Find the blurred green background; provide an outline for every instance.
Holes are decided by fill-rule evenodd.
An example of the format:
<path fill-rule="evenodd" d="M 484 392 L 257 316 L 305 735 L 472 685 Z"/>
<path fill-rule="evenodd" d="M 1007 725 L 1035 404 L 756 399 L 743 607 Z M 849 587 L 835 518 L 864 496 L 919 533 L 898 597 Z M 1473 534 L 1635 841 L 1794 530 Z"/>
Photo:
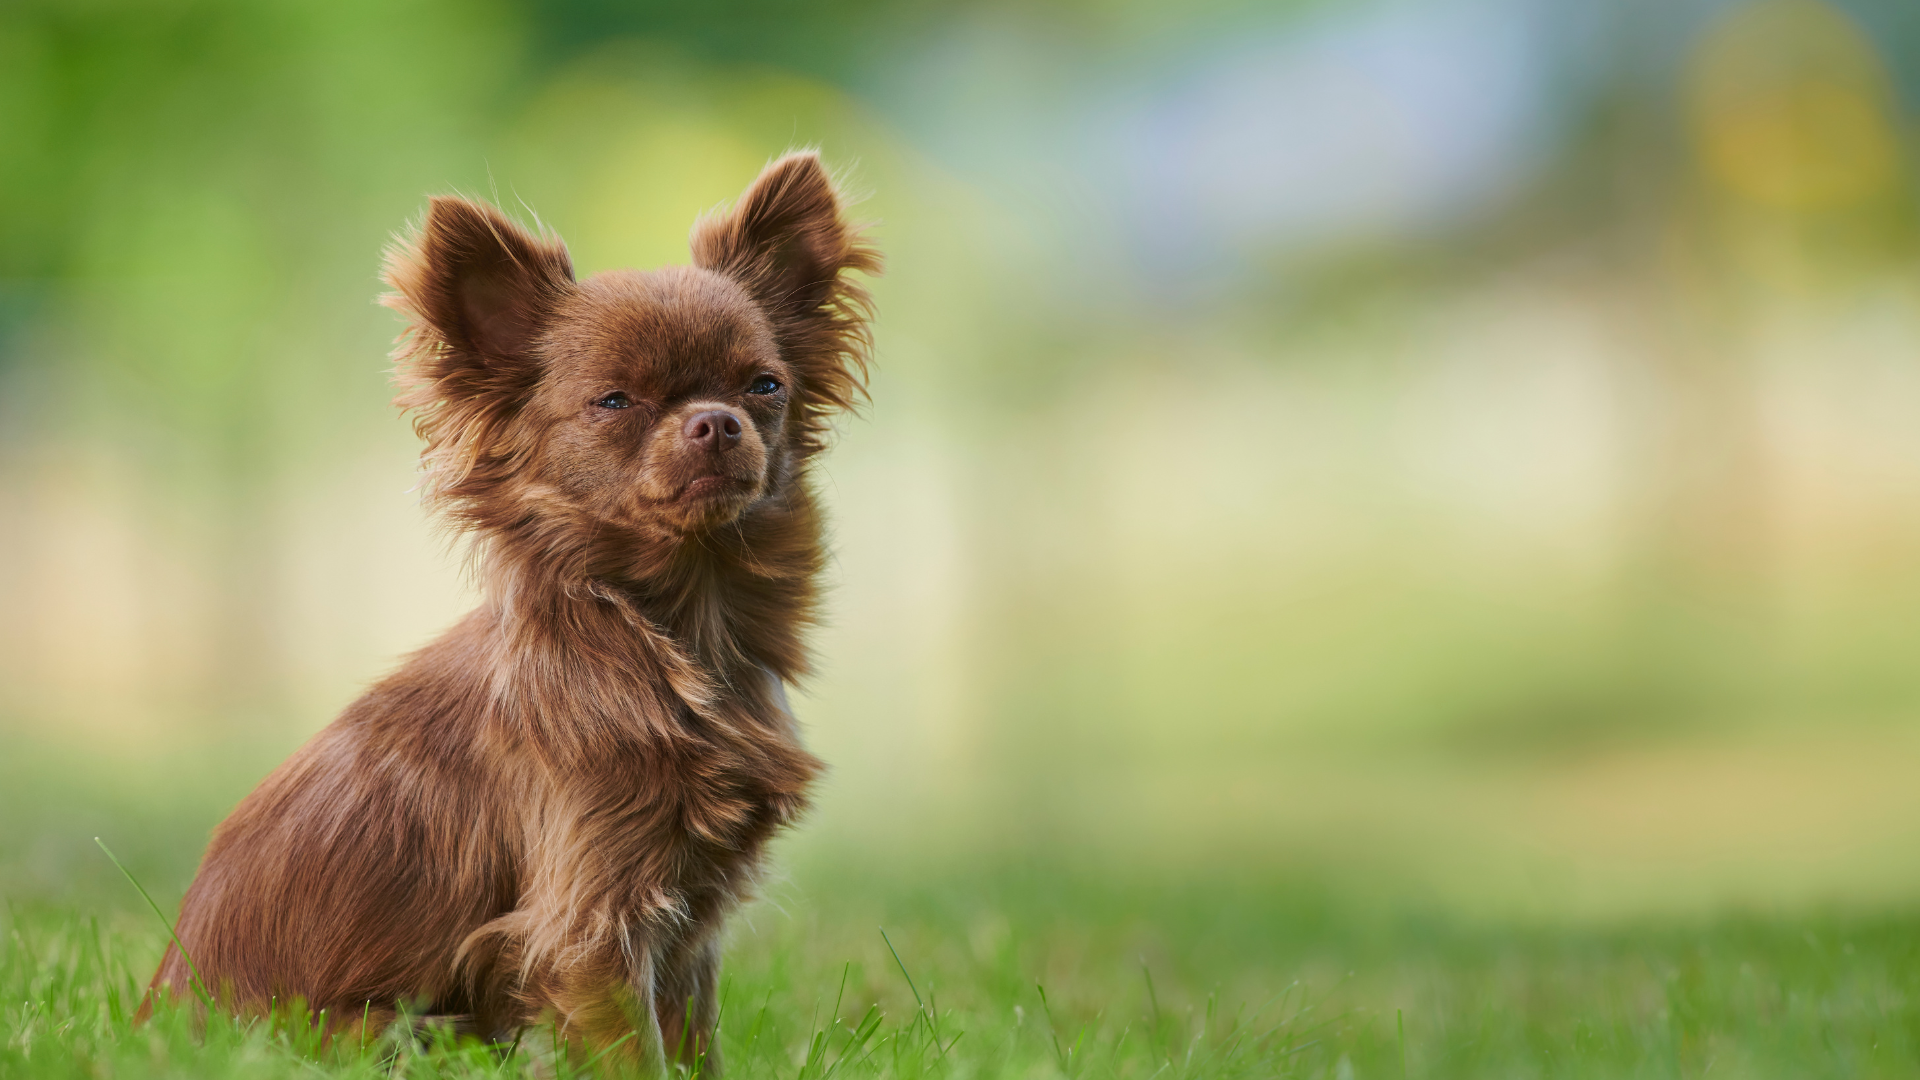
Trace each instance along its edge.
<path fill-rule="evenodd" d="M 11 894 L 63 896 L 108 880 L 88 837 L 104 834 L 164 898 L 179 895 L 210 826 L 268 769 L 391 664 L 474 603 L 456 556 L 416 505 L 413 436 L 387 404 L 392 315 L 374 305 L 380 248 L 437 191 L 476 193 L 559 231 L 583 271 L 684 261 L 687 227 L 787 147 L 816 144 L 846 178 L 885 253 L 872 409 L 850 420 L 819 481 L 836 521 L 830 620 L 799 712 L 834 772 L 790 860 L 882 862 L 931 879 L 980 862 L 1026 858 L 1144 879 L 1312 876 L 1357 897 L 1567 920 L 1714 907 L 1900 903 L 1920 896 L 1920 239 L 1914 172 L 1920 13 L 1908 0 L 1621 0 L 826 2 L 15 0 L 0 9 L 0 881 Z"/>

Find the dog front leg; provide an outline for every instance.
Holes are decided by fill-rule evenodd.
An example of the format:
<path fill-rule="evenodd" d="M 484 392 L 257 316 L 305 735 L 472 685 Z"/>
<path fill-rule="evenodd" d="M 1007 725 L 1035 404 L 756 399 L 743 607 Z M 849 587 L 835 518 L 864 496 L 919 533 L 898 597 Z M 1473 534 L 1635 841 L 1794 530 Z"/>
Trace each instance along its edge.
<path fill-rule="evenodd" d="M 661 958 L 655 1000 L 660 1031 L 667 1059 L 691 1070 L 699 1063 L 702 1077 L 718 1077 L 722 1072 L 717 1036 L 719 967 L 721 950 L 718 932 L 710 932 L 695 940 L 678 944 Z"/>
<path fill-rule="evenodd" d="M 550 1017 L 555 1027 L 557 1049 L 567 1054 L 576 1068 L 594 1060 L 598 1071 L 659 1078 L 668 1075 L 657 1011 L 656 964 L 645 942 L 600 944 L 585 953 L 570 950 L 569 960 L 548 969 L 524 988 L 532 1014 Z"/>

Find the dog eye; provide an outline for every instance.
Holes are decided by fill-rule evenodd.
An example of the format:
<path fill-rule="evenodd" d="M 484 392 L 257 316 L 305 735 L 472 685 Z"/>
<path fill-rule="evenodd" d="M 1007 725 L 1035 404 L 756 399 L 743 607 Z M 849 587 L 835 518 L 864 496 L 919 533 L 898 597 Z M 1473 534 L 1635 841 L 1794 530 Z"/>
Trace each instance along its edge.
<path fill-rule="evenodd" d="M 632 405 L 632 401 L 625 393 L 616 391 L 597 400 L 593 403 L 601 408 L 612 409 L 626 409 Z"/>
<path fill-rule="evenodd" d="M 768 395 L 778 392 L 782 385 L 770 376 L 762 375 L 755 380 L 748 389 L 748 394 L 763 395 Z"/>

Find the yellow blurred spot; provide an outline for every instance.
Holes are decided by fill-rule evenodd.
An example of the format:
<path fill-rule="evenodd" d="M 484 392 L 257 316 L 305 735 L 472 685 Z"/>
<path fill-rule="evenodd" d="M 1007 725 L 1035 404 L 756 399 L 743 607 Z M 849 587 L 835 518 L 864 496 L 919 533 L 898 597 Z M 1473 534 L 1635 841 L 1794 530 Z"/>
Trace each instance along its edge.
<path fill-rule="evenodd" d="M 616 42 L 570 66 L 524 111 L 502 169 L 513 178 L 512 194 L 545 217 L 568 241 L 577 269 L 584 274 L 619 267 L 649 268 L 687 262 L 690 225 L 699 216 L 735 197 L 767 161 L 796 146 L 830 143 L 829 158 L 842 165 L 852 157 L 846 138 L 828 138 L 847 127 L 852 108 L 845 96 L 827 86 L 781 72 L 758 69 L 713 69 L 697 66 L 640 42 Z"/>
<path fill-rule="evenodd" d="M 1762 0 L 1737 9 L 1708 33 L 1692 63 L 1689 95 L 1697 150 L 1712 178 L 1739 197 L 1764 206 L 1797 210 L 1850 205 L 1887 191 L 1899 173 L 1899 146 L 1890 119 L 1888 80 L 1875 49 L 1848 18 L 1821 0 Z"/>
<path fill-rule="evenodd" d="M 579 216 L 593 245 L 610 253 L 604 259 L 613 265 L 628 264 L 645 268 L 688 261 L 688 230 L 695 217 L 716 207 L 715 193 L 741 187 L 741 177 L 752 177 L 765 160 L 747 142 L 717 123 L 704 123 L 670 115 L 651 118 L 622 133 L 590 166 Z"/>

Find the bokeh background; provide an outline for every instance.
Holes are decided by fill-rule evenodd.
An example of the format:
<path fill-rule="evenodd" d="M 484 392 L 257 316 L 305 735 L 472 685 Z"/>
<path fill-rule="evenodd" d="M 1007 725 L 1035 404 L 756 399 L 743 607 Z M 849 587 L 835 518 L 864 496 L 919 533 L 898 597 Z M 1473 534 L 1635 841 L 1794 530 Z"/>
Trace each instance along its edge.
<path fill-rule="evenodd" d="M 476 193 L 560 232 L 583 271 L 684 261 L 687 227 L 789 146 L 817 145 L 844 174 L 885 253 L 872 407 L 848 421 L 820 480 L 837 526 L 830 619 L 800 712 L 834 775 L 788 857 L 941 872 L 1012 858 L 1146 880 L 1264 876 L 1332 882 L 1355 902 L 1414 902 L 1556 920 L 1715 908 L 1898 903 L 1920 897 L 1920 40 L 1911 0 L 1137 0 L 714 1 L 15 0 L 0 7 L 0 880 L 11 893 L 59 895 L 112 875 L 88 840 L 104 834 L 164 899 L 183 888 L 208 829 L 257 779 L 371 680 L 474 603 L 454 547 L 418 509 L 412 434 L 387 403 L 392 315 L 374 304 L 380 248 L 437 191 Z"/>

